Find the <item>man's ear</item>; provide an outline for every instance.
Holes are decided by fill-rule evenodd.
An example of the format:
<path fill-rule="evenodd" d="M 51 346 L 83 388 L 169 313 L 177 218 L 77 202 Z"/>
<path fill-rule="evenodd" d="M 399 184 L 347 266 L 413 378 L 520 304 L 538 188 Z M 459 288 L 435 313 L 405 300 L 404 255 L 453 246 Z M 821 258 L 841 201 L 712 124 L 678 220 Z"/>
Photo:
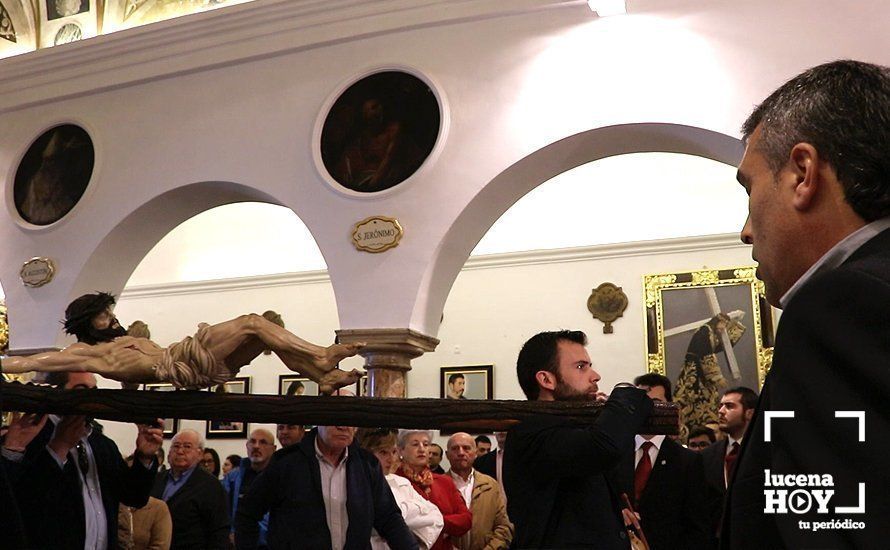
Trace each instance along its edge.
<path fill-rule="evenodd" d="M 749 409 L 745 409 L 743 414 L 745 419 L 746 423 L 750 422 L 753 417 L 754 411 L 753 407 Z"/>
<path fill-rule="evenodd" d="M 556 386 L 556 378 L 554 374 L 548 371 L 541 370 L 536 373 L 535 376 L 538 383 L 541 388 L 546 389 L 550 391 L 554 390 Z"/>
<path fill-rule="evenodd" d="M 820 170 L 822 163 L 818 152 L 814 146 L 808 143 L 802 142 L 793 146 L 789 155 L 789 160 L 786 167 L 788 171 L 787 176 L 793 178 L 793 192 L 792 203 L 795 209 L 802 211 L 809 210 L 813 205 L 823 183 Z"/>

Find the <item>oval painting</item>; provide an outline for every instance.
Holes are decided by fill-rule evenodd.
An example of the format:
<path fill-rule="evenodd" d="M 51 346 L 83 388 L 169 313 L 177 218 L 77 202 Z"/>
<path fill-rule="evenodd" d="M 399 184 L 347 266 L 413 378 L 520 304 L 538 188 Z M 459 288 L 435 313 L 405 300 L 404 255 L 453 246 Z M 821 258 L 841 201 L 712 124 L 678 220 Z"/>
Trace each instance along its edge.
<path fill-rule="evenodd" d="M 368 76 L 350 86 L 336 101 L 325 119 L 320 144 L 323 163 L 331 177 L 346 188 L 363 193 L 372 193 L 396 186 L 415 173 L 431 152 L 438 136 L 441 119 L 439 104 L 433 92 L 425 82 L 413 75 L 398 71 L 385 71 Z"/>
<path fill-rule="evenodd" d="M 86 131 L 76 125 L 66 124 L 49 129 L 34 141 L 24 156 L 17 170 L 14 185 L 14 200 L 17 211 L 24 220 L 35 225 L 49 225 L 64 217 L 80 200 L 90 180 L 94 164 L 94 150 L 92 141 Z"/>

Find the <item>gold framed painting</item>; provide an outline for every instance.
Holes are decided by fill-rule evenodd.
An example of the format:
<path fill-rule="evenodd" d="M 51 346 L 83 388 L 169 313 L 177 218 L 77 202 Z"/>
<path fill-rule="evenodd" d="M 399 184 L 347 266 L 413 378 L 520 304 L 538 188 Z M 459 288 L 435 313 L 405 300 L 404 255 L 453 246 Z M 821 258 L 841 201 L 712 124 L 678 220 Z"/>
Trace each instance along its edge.
<path fill-rule="evenodd" d="M 743 386 L 759 391 L 771 364 L 774 341 L 773 313 L 765 297 L 763 283 L 755 277 L 755 267 L 740 267 L 718 270 L 704 270 L 644 276 L 647 370 L 667 376 L 673 385 L 674 400 L 681 407 L 681 437 L 693 426 L 716 427 L 720 396 L 727 388 Z"/>

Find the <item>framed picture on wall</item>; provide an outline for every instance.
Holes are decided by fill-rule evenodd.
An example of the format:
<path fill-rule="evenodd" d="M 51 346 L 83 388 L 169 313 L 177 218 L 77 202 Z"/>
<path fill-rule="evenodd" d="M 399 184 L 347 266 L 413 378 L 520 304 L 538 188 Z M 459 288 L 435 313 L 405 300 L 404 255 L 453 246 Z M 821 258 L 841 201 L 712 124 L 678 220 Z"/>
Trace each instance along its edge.
<path fill-rule="evenodd" d="M 178 432 L 179 426 L 179 419 L 171 418 L 164 418 L 163 435 L 164 439 L 170 439 Z M 167 392 L 178 391 L 172 384 L 162 383 L 151 383 L 144 385 L 143 389 L 147 391 L 160 391 Z"/>
<path fill-rule="evenodd" d="M 756 279 L 754 266 L 719 270 L 706 270 L 644 276 L 647 328 L 646 340 L 648 371 L 668 376 L 674 388 L 673 395 L 681 410 L 681 437 L 693 426 L 716 427 L 720 396 L 723 390 L 737 385 L 759 390 L 771 365 L 774 334 L 772 310 L 766 300 L 762 281 Z"/>
<path fill-rule="evenodd" d="M 447 399 L 493 399 L 493 365 L 476 365 L 472 366 L 440 367 L 440 397 Z"/>
<path fill-rule="evenodd" d="M 239 439 L 247 437 L 248 429 L 248 423 L 239 421 L 209 420 L 206 424 L 205 434 L 207 439 Z M 210 391 L 221 393 L 241 394 L 245 395 L 250 394 L 250 377 L 238 377 L 225 383 L 210 389 Z"/>
<path fill-rule="evenodd" d="M 314 381 L 308 378 L 297 375 L 279 375 L 279 390 L 278 394 L 284 396 L 302 396 L 300 395 L 314 396 L 318 396 L 318 384 Z"/>

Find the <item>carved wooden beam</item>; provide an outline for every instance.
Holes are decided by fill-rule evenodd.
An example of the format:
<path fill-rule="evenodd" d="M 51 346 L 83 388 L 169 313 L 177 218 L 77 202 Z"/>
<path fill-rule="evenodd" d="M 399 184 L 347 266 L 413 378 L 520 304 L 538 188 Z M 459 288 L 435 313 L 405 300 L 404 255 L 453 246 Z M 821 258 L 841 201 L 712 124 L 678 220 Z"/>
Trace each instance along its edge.
<path fill-rule="evenodd" d="M 38 413 L 79 414 L 102 419 L 129 422 L 142 422 L 159 417 L 168 418 L 317 425 L 343 425 L 367 427 L 442 429 L 454 431 L 486 432 L 505 430 L 531 416 L 543 414 L 560 416 L 582 424 L 593 423 L 603 405 L 595 403 L 500 400 L 460 400 L 417 398 L 410 399 L 357 397 L 353 398 L 220 394 L 203 391 L 156 392 L 116 389 L 68 390 L 4 381 L 0 386 L 3 410 Z M 640 433 L 675 435 L 678 429 L 678 407 L 673 404 L 657 403 Z"/>

